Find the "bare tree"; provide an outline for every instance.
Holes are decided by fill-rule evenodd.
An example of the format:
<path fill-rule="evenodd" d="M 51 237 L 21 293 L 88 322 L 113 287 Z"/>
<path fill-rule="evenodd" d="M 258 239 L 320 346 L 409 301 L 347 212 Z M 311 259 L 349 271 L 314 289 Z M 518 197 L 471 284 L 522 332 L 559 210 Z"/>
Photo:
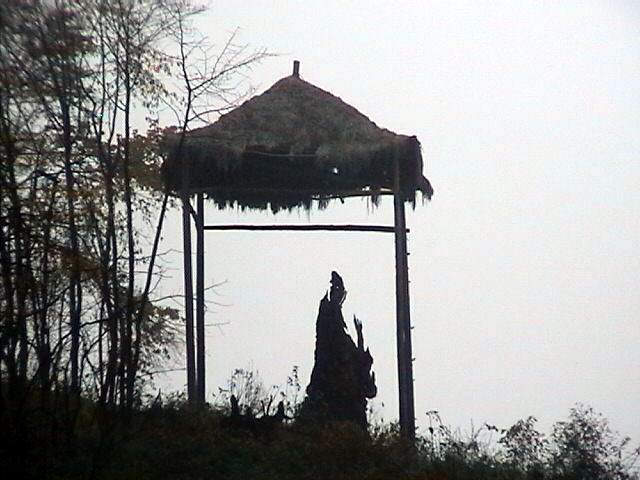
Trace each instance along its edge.
<path fill-rule="evenodd" d="M 251 88 L 242 88 L 247 72 L 258 63 L 272 55 L 265 48 L 255 49 L 237 42 L 238 29 L 233 32 L 222 46 L 218 47 L 193 28 L 191 20 L 199 9 L 185 9 L 183 4 L 176 4 L 169 11 L 171 37 L 176 50 L 171 62 L 177 68 L 179 83 L 173 95 L 165 97 L 165 103 L 173 112 L 178 125 L 177 130 L 178 139 L 174 155 L 181 156 L 186 136 L 193 125 L 201 125 L 209 122 L 217 116 L 231 109 L 251 93 Z M 188 394 L 191 401 L 205 402 L 205 383 L 204 318 L 198 318 L 196 324 L 197 348 L 194 336 L 191 282 L 185 284 L 186 317 L 187 373 Z M 192 210 L 189 199 L 187 184 L 181 196 L 183 208 L 183 229 L 185 236 L 184 266 L 187 278 L 191 277 L 190 240 L 190 217 Z M 203 200 L 201 194 L 197 201 L 201 210 Z M 183 180 L 188 183 L 188 171 Z"/>

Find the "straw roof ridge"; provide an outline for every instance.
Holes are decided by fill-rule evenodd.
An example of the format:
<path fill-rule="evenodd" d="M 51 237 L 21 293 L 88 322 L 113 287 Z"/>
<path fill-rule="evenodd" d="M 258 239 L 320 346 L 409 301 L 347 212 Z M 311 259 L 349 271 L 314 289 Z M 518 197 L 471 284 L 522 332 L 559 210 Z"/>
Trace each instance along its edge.
<path fill-rule="evenodd" d="M 190 171 L 188 182 L 191 189 L 206 191 L 219 205 L 225 207 L 235 204 L 241 207 L 260 208 L 277 205 L 281 208 L 308 207 L 311 199 L 317 197 L 340 196 L 341 192 L 370 192 L 393 188 L 393 161 L 400 160 L 403 194 L 407 200 L 415 200 L 415 192 L 420 191 L 427 199 L 434 193 L 427 179 L 422 176 L 422 159 L 420 145 L 416 137 L 396 134 L 380 127 L 356 109 L 332 94 L 293 75 L 280 80 L 262 94 L 251 98 L 210 125 L 189 132 L 179 153 L 175 141 L 168 140 L 169 156 L 163 167 L 165 182 L 171 190 L 180 190 L 186 170 Z"/>

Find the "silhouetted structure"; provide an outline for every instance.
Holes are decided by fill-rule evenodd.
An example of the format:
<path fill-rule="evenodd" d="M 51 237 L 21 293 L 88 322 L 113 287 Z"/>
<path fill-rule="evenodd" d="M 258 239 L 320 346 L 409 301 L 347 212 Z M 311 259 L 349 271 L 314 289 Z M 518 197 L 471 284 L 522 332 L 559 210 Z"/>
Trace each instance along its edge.
<path fill-rule="evenodd" d="M 357 346 L 347 332 L 341 307 L 346 297 L 346 293 L 342 279 L 336 272 L 332 272 L 330 293 L 321 300 L 316 325 L 315 363 L 307 390 L 307 396 L 301 410 L 301 419 L 342 420 L 353 421 L 363 428 L 367 428 L 366 411 L 367 400 L 376 396 L 375 374 L 371 372 L 373 360 L 368 348 L 365 350 L 361 322 L 354 316 L 354 324 L 357 334 Z"/>
<path fill-rule="evenodd" d="M 166 138 L 163 176 L 166 188 L 181 198 L 183 207 L 187 384 L 190 400 L 204 403 L 204 231 L 232 230 L 273 231 L 327 231 L 393 233 L 395 238 L 396 289 L 396 326 L 399 414 L 401 431 L 409 440 L 415 437 L 415 423 L 407 239 L 405 202 L 415 205 L 418 192 L 427 200 L 433 195 L 432 186 L 422 173 L 423 161 L 420 144 L 416 136 L 400 135 L 379 127 L 364 115 L 332 94 L 300 78 L 299 62 L 295 61 L 293 74 L 278 81 L 264 93 L 252 98 L 208 126 L 188 132 L 185 136 L 169 133 Z M 204 225 L 204 196 L 221 208 L 233 208 L 267 210 L 326 208 L 331 200 L 365 196 L 376 206 L 385 195 L 394 196 L 394 225 Z M 196 287 L 194 292 L 191 259 L 191 224 L 196 226 Z M 190 198 L 196 195 L 197 209 L 192 208 Z M 194 342 L 194 322 L 196 326 L 196 338 Z M 196 300 L 195 313 L 193 307 L 194 295 Z"/>

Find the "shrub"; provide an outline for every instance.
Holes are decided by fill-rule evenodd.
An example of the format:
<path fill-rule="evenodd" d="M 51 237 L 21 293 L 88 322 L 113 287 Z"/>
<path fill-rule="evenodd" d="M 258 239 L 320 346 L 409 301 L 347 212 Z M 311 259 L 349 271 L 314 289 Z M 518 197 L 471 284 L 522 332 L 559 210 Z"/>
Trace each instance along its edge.
<path fill-rule="evenodd" d="M 570 410 L 569 420 L 555 423 L 551 436 L 552 442 L 549 459 L 549 466 L 552 472 L 559 477 L 580 480 L 623 480 L 638 478 L 635 466 L 640 454 L 639 449 L 629 451 L 630 437 L 621 438 L 609 426 L 608 421 L 602 414 L 595 412 L 593 408 L 578 404 Z"/>

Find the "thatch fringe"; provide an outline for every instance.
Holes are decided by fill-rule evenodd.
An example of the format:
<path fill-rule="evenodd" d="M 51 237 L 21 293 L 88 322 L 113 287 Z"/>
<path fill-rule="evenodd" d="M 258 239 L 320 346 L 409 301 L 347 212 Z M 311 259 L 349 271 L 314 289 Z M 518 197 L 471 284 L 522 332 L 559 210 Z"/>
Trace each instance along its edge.
<path fill-rule="evenodd" d="M 419 143 L 416 137 L 400 135 L 378 127 L 365 116 L 338 98 L 292 75 L 280 80 L 264 93 L 249 100 L 211 125 L 188 133 L 179 153 L 177 136 L 167 138 L 168 158 L 163 167 L 164 180 L 169 190 L 178 191 L 182 186 L 182 175 L 189 169 L 189 188 L 194 191 L 204 191 L 221 208 L 231 207 L 278 210 L 301 207 L 310 210 L 314 199 L 319 199 L 318 208 L 325 208 L 330 198 L 361 193 L 365 195 L 393 187 L 393 164 L 398 159 L 401 163 L 403 194 L 406 200 L 415 202 L 416 191 L 429 200 L 434 190 L 422 174 L 423 162 Z"/>

